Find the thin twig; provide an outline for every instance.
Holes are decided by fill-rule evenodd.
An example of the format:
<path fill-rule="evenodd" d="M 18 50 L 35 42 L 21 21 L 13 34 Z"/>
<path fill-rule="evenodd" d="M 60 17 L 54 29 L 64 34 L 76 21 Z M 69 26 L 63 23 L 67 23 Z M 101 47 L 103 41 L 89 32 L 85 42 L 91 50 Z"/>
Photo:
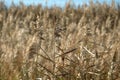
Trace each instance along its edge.
<path fill-rule="evenodd" d="M 85 47 L 82 47 L 93 57 L 95 57 L 95 54 L 91 52 Z"/>

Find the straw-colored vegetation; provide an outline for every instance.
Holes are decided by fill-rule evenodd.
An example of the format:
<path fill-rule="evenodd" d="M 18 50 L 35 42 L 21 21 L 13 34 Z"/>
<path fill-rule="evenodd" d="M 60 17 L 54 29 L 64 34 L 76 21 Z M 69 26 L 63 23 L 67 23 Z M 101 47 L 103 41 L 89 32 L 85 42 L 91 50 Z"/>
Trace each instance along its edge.
<path fill-rule="evenodd" d="M 43 8 L 41 5 L 35 6 L 26 6 L 22 4 L 18 7 L 14 5 L 7 9 L 1 1 L 0 6 L 0 80 L 34 80 L 38 78 L 38 80 L 120 80 L 120 9 L 119 5 L 116 9 L 114 2 L 110 7 L 106 4 L 98 4 L 100 3 L 94 4 L 92 3 L 88 6 L 86 5 L 76 8 L 67 4 L 64 9 L 58 7 L 46 8 L 48 7 Z"/>

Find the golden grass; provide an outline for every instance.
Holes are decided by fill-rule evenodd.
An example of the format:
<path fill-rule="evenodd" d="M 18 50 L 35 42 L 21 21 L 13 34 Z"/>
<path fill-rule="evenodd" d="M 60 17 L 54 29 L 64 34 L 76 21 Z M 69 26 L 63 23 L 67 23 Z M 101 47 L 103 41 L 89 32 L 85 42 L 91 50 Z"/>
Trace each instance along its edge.
<path fill-rule="evenodd" d="M 113 3 L 110 7 L 106 4 L 98 4 L 100 3 L 95 4 L 91 3 L 90 6 L 83 5 L 82 7 L 75 8 L 69 4 L 63 9 L 58 7 L 46 8 L 48 7 L 43 8 L 41 5 L 35 6 L 26 6 L 22 4 L 18 7 L 13 5 L 8 10 L 1 2 L 0 5 L 0 80 L 33 80 L 37 79 L 48 80 L 120 80 L 120 10 L 116 8 Z"/>

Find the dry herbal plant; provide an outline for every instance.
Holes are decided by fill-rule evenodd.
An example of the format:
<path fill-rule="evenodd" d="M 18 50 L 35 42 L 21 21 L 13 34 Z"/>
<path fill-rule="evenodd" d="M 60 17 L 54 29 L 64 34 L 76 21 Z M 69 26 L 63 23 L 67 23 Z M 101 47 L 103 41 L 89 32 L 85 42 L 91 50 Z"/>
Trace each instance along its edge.
<path fill-rule="evenodd" d="M 85 5 L 77 7 L 67 4 L 65 8 L 60 8 L 56 6 L 50 8 L 46 7 L 42 7 L 41 5 L 36 6 L 30 5 L 32 6 L 26 6 L 22 4 L 18 6 L 13 5 L 9 8 L 6 7 L 2 1 L 0 4 L 0 80 L 120 80 L 120 7 L 118 4 L 117 8 L 114 2 L 110 6 L 105 3 L 103 4 L 97 3 L 95 4 L 91 2 L 89 6 Z"/>

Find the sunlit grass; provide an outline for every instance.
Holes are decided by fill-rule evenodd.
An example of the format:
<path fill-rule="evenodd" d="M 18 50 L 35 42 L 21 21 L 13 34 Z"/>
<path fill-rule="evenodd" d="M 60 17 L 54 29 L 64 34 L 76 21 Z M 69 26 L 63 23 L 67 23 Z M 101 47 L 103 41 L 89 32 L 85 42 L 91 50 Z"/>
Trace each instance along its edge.
<path fill-rule="evenodd" d="M 120 12 L 119 7 L 117 8 L 113 5 L 109 6 L 106 4 L 98 4 L 100 3 L 95 4 L 91 3 L 90 6 L 84 5 L 75 9 L 75 8 L 68 3 L 64 9 L 58 7 L 46 8 L 48 7 L 43 8 L 41 5 L 37 6 L 26 6 L 22 4 L 18 7 L 14 6 L 14 5 L 7 9 L 1 2 L 0 7 L 0 80 L 36 80 L 34 79 L 41 80 L 97 80 L 119 80 L 120 78 L 120 49 Z"/>

